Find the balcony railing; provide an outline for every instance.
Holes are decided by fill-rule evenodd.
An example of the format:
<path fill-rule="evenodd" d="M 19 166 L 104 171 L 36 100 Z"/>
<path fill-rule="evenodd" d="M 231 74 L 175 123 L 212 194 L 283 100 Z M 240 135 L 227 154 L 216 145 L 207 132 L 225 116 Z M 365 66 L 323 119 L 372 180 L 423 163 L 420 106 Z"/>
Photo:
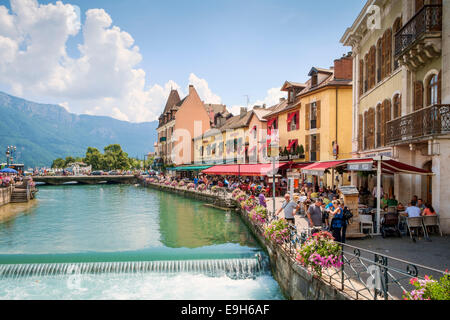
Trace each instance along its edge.
<path fill-rule="evenodd" d="M 415 42 L 421 38 L 424 34 L 442 31 L 442 5 L 426 5 L 418 12 L 395 34 L 395 54 L 396 56 L 401 54 Z"/>
<path fill-rule="evenodd" d="M 450 105 L 433 105 L 433 106 L 422 109 L 400 118 L 387 122 L 386 127 L 386 144 L 394 144 L 400 142 L 405 142 L 425 137 L 450 133 Z"/>

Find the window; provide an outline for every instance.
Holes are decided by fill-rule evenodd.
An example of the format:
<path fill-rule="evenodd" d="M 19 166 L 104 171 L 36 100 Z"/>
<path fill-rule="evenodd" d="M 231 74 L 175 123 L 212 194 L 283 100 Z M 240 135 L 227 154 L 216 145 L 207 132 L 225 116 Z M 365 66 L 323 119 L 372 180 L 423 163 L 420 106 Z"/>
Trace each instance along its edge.
<path fill-rule="evenodd" d="M 376 140 L 375 144 L 378 149 L 381 145 L 382 136 L 381 133 L 383 128 L 382 127 L 382 108 L 381 104 L 378 104 L 376 108 Z"/>
<path fill-rule="evenodd" d="M 291 113 L 288 114 L 287 123 L 287 131 L 294 131 L 299 129 L 299 111 Z"/>
<path fill-rule="evenodd" d="M 428 84 L 427 95 L 428 95 L 427 104 L 428 106 L 438 104 L 438 75 L 433 75 L 430 79 Z"/>
<path fill-rule="evenodd" d="M 394 96 L 393 103 L 393 118 L 399 118 L 401 115 L 401 96 L 398 94 Z"/>
<path fill-rule="evenodd" d="M 316 86 L 318 83 L 318 77 L 317 73 L 315 73 L 312 75 L 311 82 L 311 86 Z"/>
<path fill-rule="evenodd" d="M 292 90 L 290 90 L 288 94 L 288 102 L 291 103 L 294 101 L 294 91 Z"/>
<path fill-rule="evenodd" d="M 398 17 L 394 23 L 393 28 L 393 34 L 395 35 L 402 27 L 403 26 L 402 17 L 399 17 L 399 19 Z M 396 59 L 394 61 L 394 70 L 397 70 L 399 67 L 400 66 L 399 61 L 400 60 Z"/>
<path fill-rule="evenodd" d="M 423 85 L 422 81 L 416 81 L 414 84 L 414 111 L 418 110 L 422 108 L 423 108 Z"/>
<path fill-rule="evenodd" d="M 391 74 L 392 68 L 391 66 L 392 62 L 392 31 L 393 30 L 389 29 L 384 33 L 383 40 L 383 44 L 384 54 L 383 52 L 384 57 L 383 62 L 384 60 L 384 67 L 385 77 L 389 76 Z"/>
<path fill-rule="evenodd" d="M 310 128 L 312 129 L 316 129 L 317 127 L 317 104 L 318 103 L 314 102 L 312 104 L 311 102 L 310 120 Z"/>
<path fill-rule="evenodd" d="M 377 43 L 377 79 L 377 83 L 381 81 L 383 79 L 382 76 L 382 72 L 381 68 L 383 64 L 382 55 L 382 39 L 379 39 Z"/>
<path fill-rule="evenodd" d="M 362 96 L 364 92 L 363 88 L 364 80 L 364 61 L 362 60 L 360 60 L 359 65 L 359 96 Z"/>

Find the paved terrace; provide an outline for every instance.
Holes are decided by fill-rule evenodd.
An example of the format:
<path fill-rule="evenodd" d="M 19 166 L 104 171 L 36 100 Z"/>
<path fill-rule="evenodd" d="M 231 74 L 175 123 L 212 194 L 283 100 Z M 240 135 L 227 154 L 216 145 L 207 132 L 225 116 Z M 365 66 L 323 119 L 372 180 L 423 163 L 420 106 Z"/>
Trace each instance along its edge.
<path fill-rule="evenodd" d="M 450 269 L 450 236 L 430 235 L 431 242 L 419 237 L 415 244 L 408 235 L 401 238 L 389 237 L 384 239 L 380 236 L 368 237 L 364 239 L 347 239 L 346 244 L 376 252 L 380 254 L 393 257 L 440 270 Z M 306 218 L 296 215 L 295 219 L 297 230 L 308 228 L 308 223 Z M 284 198 L 278 197 L 276 200 L 276 211 L 280 208 Z M 271 198 L 266 200 L 269 211 L 272 211 L 273 200 Z M 281 212 L 281 217 L 284 215 Z"/>

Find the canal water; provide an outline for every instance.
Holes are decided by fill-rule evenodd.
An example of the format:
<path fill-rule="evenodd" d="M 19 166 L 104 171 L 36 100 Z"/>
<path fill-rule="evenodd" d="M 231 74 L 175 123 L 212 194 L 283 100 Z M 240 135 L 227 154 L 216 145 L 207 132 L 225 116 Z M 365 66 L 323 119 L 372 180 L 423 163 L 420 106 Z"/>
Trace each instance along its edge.
<path fill-rule="evenodd" d="M 267 257 L 249 231 L 237 215 L 206 207 L 202 202 L 159 191 L 126 185 L 93 185 L 41 186 L 35 201 L 26 205 L 7 205 L 0 209 L 0 299 L 283 299 L 279 286 L 270 273 Z"/>

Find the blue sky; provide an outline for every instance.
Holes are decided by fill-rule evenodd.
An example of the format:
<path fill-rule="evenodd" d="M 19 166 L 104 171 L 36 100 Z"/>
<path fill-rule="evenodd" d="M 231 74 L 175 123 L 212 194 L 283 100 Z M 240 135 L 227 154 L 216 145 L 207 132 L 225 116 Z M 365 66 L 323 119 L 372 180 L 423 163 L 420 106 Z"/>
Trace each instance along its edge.
<path fill-rule="evenodd" d="M 342 46 L 339 41 L 344 32 L 352 23 L 364 5 L 365 0 L 317 0 L 313 1 L 295 0 L 184 0 L 161 1 L 137 0 L 130 1 L 118 0 L 71 0 L 62 2 L 79 6 L 82 12 L 81 23 L 85 22 L 87 9 L 102 8 L 111 17 L 113 25 L 130 34 L 143 59 L 134 67 L 145 71 L 145 88 L 158 84 L 162 86 L 169 81 L 174 81 L 185 91 L 191 73 L 207 81 L 209 88 L 227 106 L 247 104 L 244 95 L 249 95 L 251 103 L 265 99 L 269 89 L 281 86 L 285 80 L 302 82 L 307 80 L 307 74 L 312 66 L 327 67 L 333 65 L 333 60 L 348 52 L 350 48 Z M 34 90 L 31 94 L 22 89 L 21 95 L 47 102 L 59 103 L 67 100 L 72 105 L 77 105 L 73 97 L 65 99 L 64 94 L 56 95 Z M 69 36 L 66 46 L 68 56 L 75 59 L 81 57 L 77 46 L 84 41 L 81 29 L 75 36 Z M 9 1 L 0 0 L 0 4 L 11 10 Z M 2 83 L 0 89 L 8 91 L 11 85 Z M 70 107 L 71 111 L 80 113 L 84 110 Z M 39 4 L 55 3 L 55 1 L 39 1 Z"/>

